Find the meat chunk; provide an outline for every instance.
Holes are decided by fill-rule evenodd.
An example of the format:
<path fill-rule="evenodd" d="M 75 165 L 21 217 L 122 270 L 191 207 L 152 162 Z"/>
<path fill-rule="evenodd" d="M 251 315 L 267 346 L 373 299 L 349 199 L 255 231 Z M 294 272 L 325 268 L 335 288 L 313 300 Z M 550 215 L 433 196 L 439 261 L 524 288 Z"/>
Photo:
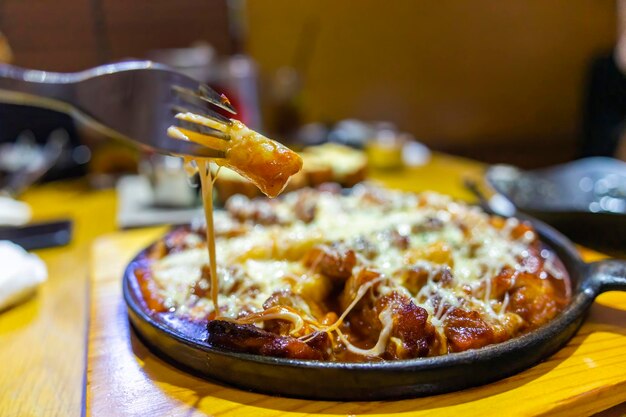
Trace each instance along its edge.
<path fill-rule="evenodd" d="M 521 273 L 516 279 L 515 285 L 510 295 L 509 311 L 515 312 L 525 320 L 530 328 L 535 328 L 545 323 L 557 315 L 567 302 L 558 295 L 551 281 L 547 279 L 540 279 L 531 274 L 527 274 Z"/>
<path fill-rule="evenodd" d="M 504 297 L 507 291 L 511 289 L 515 281 L 515 271 L 513 268 L 506 266 L 498 274 L 491 279 L 490 293 L 487 297 L 501 301 Z M 485 298 L 486 286 L 481 284 L 481 287 L 476 290 L 475 295 L 480 298 Z"/>
<path fill-rule="evenodd" d="M 479 348 L 493 343 L 497 341 L 495 337 L 493 329 L 483 320 L 478 312 L 473 310 L 469 311 L 458 308 L 454 308 L 449 313 L 444 328 L 444 333 L 447 339 L 449 351 L 456 352 Z"/>
<path fill-rule="evenodd" d="M 498 300 L 502 301 L 508 291 L 509 301 L 506 311 L 515 313 L 524 320 L 521 330 L 526 330 L 538 327 L 555 317 L 558 313 L 567 303 L 567 299 L 561 290 L 555 285 L 557 281 L 549 276 L 545 279 L 539 278 L 536 273 L 516 271 L 508 266 L 492 279 L 491 288 L 491 297 Z M 544 262 L 539 257 L 532 255 L 523 260 L 526 268 L 540 270 Z"/>
<path fill-rule="evenodd" d="M 294 212 L 297 218 L 305 223 L 311 223 L 315 218 L 317 207 L 317 201 L 316 194 L 310 190 L 305 190 L 299 191 L 298 195 L 297 200 L 294 206 Z"/>
<path fill-rule="evenodd" d="M 402 283 L 407 290 L 414 296 L 424 287 L 428 281 L 430 271 L 426 268 L 419 265 L 414 265 L 403 269 L 400 274 L 400 278 Z"/>
<path fill-rule="evenodd" d="M 389 241 L 390 245 L 396 248 L 401 250 L 405 250 L 409 247 L 410 243 L 409 237 L 398 232 L 398 230 L 393 229 L 384 233 L 384 238 Z"/>
<path fill-rule="evenodd" d="M 353 269 L 356 264 L 356 255 L 353 250 L 344 248 L 339 245 L 317 245 L 308 252 L 304 259 L 304 264 L 308 267 L 312 267 L 317 271 L 331 278 L 343 281 L 350 277 Z"/>
<path fill-rule="evenodd" d="M 185 226 L 166 235 L 164 239 L 160 240 L 150 248 L 150 258 L 161 258 L 169 254 L 181 252 L 187 249 L 197 247 L 205 241 L 205 237 L 201 234 L 198 234 Z"/>
<path fill-rule="evenodd" d="M 213 346 L 219 347 L 234 351 L 277 357 L 297 359 L 322 360 L 328 356 L 328 349 L 329 343 L 328 336 L 324 333 L 320 333 L 307 343 L 291 336 L 280 336 L 249 324 L 241 324 L 220 320 L 213 320 L 208 322 L 207 328 L 208 332 L 207 343 Z"/>
<path fill-rule="evenodd" d="M 339 298 L 339 304 L 341 311 L 345 310 L 352 302 L 355 298 L 361 286 L 380 277 L 380 273 L 376 271 L 365 268 L 363 268 L 356 273 L 349 277 L 344 286 L 344 288 Z M 363 299 L 360 303 L 364 303 Z M 374 288 L 371 289 L 373 292 Z"/>
<path fill-rule="evenodd" d="M 426 310 L 418 306 L 407 296 L 394 291 L 381 297 L 376 297 L 377 290 L 373 288 L 369 290 L 373 296 L 366 295 L 356 304 L 347 317 L 346 326 L 364 348 L 370 348 L 377 344 L 383 327 L 389 324 L 381 322 L 384 311 L 390 312 L 392 321 L 391 330 L 383 357 L 387 359 L 405 359 L 440 354 L 442 349 L 437 332 L 428 319 L 428 314 Z M 350 278 L 342 295 L 342 305 L 344 309 L 354 298 L 360 287 L 378 276 L 375 272 L 364 269 L 358 274 Z"/>
<path fill-rule="evenodd" d="M 252 200 L 242 195 L 235 195 L 228 200 L 225 205 L 226 209 L 232 217 L 242 222 L 249 221 L 256 224 L 270 225 L 273 224 L 280 224 L 281 222 L 276 212 L 275 205 L 273 202 L 265 199 L 258 199 Z"/>
<path fill-rule="evenodd" d="M 402 283 L 413 296 L 417 295 L 422 288 L 427 283 L 429 278 L 431 278 L 432 282 L 438 283 L 443 287 L 450 287 L 454 282 L 454 278 L 451 269 L 446 266 L 429 266 L 421 264 L 418 264 L 403 268 L 400 272 L 400 277 Z"/>
<path fill-rule="evenodd" d="M 284 306 L 292 308 L 299 313 L 309 314 L 316 318 L 321 318 L 325 316 L 325 313 L 315 300 L 311 299 L 310 297 L 304 298 L 300 295 L 289 290 L 282 290 L 273 293 L 263 304 L 263 308 L 266 310 L 270 309 L 274 307 Z"/>
<path fill-rule="evenodd" d="M 443 352 L 439 352 L 441 347 L 435 327 L 428 321 L 428 314 L 425 309 L 414 304 L 412 300 L 403 295 L 394 292 L 389 295 L 382 297 L 377 303 L 376 309 L 381 311 L 384 309 L 390 309 L 392 314 L 393 324 L 390 340 L 387 346 L 385 356 L 389 359 L 405 359 L 437 355 Z"/>

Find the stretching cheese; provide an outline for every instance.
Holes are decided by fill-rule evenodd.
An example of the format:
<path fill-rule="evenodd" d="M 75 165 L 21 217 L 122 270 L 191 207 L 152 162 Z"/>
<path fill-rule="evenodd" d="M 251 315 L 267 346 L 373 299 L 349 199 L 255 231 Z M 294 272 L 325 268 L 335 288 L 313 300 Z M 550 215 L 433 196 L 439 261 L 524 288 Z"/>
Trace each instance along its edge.
<path fill-rule="evenodd" d="M 239 121 L 231 119 L 230 124 L 226 124 L 192 113 L 178 113 L 175 118 L 206 127 L 225 134 L 228 140 L 218 139 L 175 126 L 168 127 L 168 135 L 174 139 L 190 141 L 224 152 L 226 157 L 213 160 L 219 165 L 229 167 L 250 180 L 265 194 L 270 197 L 275 197 L 283 191 L 290 177 L 302 169 L 302 160 L 298 155 L 283 145 L 252 130 Z M 219 299 L 219 280 L 217 272 L 217 258 L 215 244 L 215 231 L 213 213 L 213 180 L 209 159 L 186 157 L 186 166 L 192 172 L 197 168 L 200 177 L 206 224 L 207 249 L 209 257 L 210 277 L 210 294 L 216 317 L 220 316 Z"/>

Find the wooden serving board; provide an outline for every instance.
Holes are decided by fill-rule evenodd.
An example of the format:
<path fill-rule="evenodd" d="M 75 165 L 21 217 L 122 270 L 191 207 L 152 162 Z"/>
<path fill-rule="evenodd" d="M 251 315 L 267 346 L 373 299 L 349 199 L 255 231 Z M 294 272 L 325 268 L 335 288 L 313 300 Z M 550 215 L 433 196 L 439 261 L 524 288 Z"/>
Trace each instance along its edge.
<path fill-rule="evenodd" d="M 244 391 L 201 379 L 179 370 L 151 353 L 137 338 L 129 326 L 121 293 L 121 277 L 126 263 L 141 249 L 162 234 L 165 228 L 111 234 L 98 239 L 93 245 L 91 272 L 92 307 L 89 329 L 87 380 L 87 414 L 94 416 L 266 416 L 315 414 L 352 416 L 393 414 L 417 416 L 449 415 L 482 416 L 497 412 L 506 415 L 545 415 L 556 416 L 589 415 L 626 401 L 626 293 L 612 292 L 601 295 L 593 306 L 589 317 L 574 339 L 564 348 L 544 362 L 515 376 L 484 386 L 448 394 L 408 400 L 377 402 L 326 402 L 274 397 Z"/>

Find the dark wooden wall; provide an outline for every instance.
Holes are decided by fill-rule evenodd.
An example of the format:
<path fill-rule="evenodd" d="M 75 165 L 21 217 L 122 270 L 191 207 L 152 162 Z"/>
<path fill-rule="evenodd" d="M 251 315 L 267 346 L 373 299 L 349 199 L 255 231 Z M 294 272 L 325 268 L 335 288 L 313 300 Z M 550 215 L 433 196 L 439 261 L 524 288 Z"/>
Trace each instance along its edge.
<path fill-rule="evenodd" d="M 208 41 L 221 53 L 228 53 L 231 48 L 228 31 L 226 0 L 2 0 L 0 4 L 0 29 L 6 36 L 13 50 L 16 65 L 40 69 L 63 71 L 79 70 L 105 62 L 131 57 L 142 58 L 148 50 L 175 47 L 185 47 L 198 40 Z"/>

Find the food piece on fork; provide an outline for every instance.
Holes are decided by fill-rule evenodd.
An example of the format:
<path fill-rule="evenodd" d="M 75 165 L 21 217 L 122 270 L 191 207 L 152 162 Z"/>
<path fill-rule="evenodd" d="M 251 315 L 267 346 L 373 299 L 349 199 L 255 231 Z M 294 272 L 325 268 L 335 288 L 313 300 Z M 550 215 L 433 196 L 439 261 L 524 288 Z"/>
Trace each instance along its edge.
<path fill-rule="evenodd" d="M 217 164 L 232 169 L 255 184 L 263 193 L 270 197 L 275 197 L 283 191 L 290 177 L 302 169 L 302 160 L 300 156 L 285 146 L 262 135 L 250 129 L 239 121 L 231 119 L 221 119 L 211 118 L 189 112 L 182 112 L 175 115 L 179 125 L 168 128 L 168 135 L 174 138 L 194 142 L 217 150 L 224 151 L 225 158 L 214 159 Z"/>

